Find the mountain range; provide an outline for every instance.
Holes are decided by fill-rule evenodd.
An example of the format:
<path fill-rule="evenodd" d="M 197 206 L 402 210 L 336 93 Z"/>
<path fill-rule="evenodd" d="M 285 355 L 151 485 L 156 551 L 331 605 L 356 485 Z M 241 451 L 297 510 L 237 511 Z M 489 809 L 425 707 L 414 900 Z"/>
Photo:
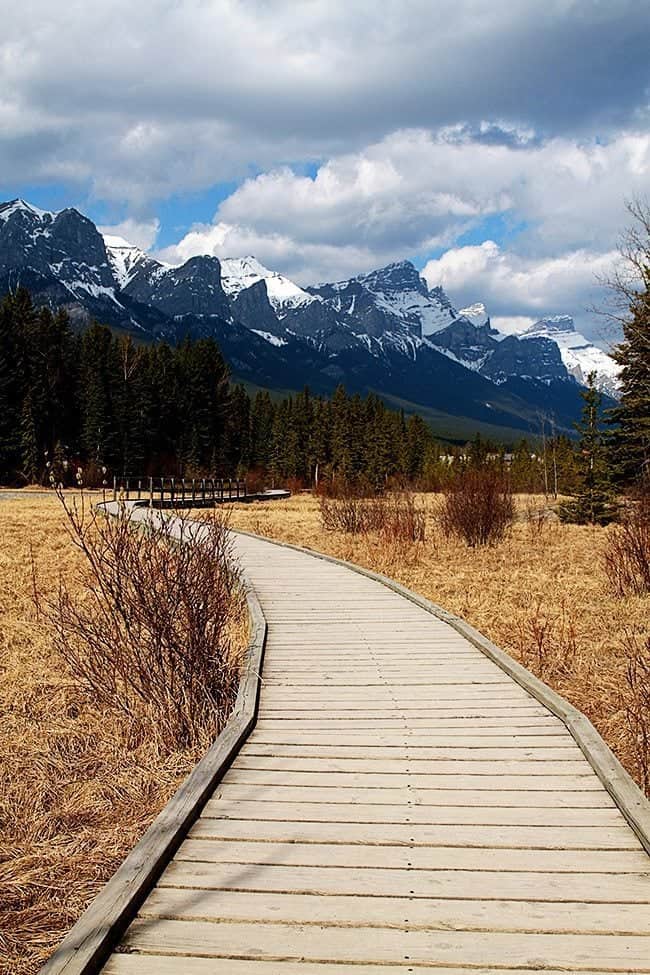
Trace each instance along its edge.
<path fill-rule="evenodd" d="M 290 392 L 308 385 L 317 393 L 329 393 L 340 382 L 353 391 L 379 393 L 389 404 L 422 413 L 437 434 L 463 440 L 477 430 L 504 440 L 539 431 L 541 415 L 551 419 L 558 430 L 569 432 L 581 409 L 580 388 L 592 370 L 609 406 L 617 390 L 617 367 L 609 356 L 578 333 L 569 315 L 544 318 L 519 335 L 505 335 L 493 328 L 483 303 L 457 310 L 441 287 L 429 288 L 413 264 L 406 260 L 344 281 L 303 288 L 251 257 L 221 259 L 211 256 L 195 256 L 179 266 L 166 265 L 119 237 L 103 236 L 92 221 L 73 208 L 49 213 L 18 199 L 0 205 L 0 295 L 25 285 L 37 304 L 66 308 L 76 325 L 96 320 L 145 340 L 177 340 L 186 335 L 215 337 L 236 378 L 255 386 Z"/>

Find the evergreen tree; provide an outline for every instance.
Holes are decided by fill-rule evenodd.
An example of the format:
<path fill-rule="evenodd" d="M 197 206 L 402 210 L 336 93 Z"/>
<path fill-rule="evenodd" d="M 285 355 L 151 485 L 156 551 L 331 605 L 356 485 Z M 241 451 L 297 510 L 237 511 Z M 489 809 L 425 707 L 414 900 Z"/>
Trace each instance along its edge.
<path fill-rule="evenodd" d="M 650 254 L 649 265 L 645 269 L 644 291 L 632 298 L 630 319 L 623 324 L 624 341 L 613 350 L 613 358 L 621 367 L 621 395 L 618 407 L 610 411 L 610 421 L 616 425 L 611 438 L 614 461 L 617 473 L 624 482 L 639 480 L 650 471 Z"/>
<path fill-rule="evenodd" d="M 42 468 L 41 459 L 46 464 L 45 457 L 41 458 L 37 436 L 37 429 L 31 397 L 28 395 L 25 399 L 22 410 L 20 429 L 21 469 L 22 476 L 27 484 L 34 484 L 39 482 Z"/>
<path fill-rule="evenodd" d="M 616 514 L 613 492 L 611 485 L 603 432 L 600 423 L 600 408 L 603 398 L 595 386 L 595 373 L 590 373 L 587 388 L 581 393 L 584 403 L 581 422 L 575 425 L 579 436 L 578 491 L 573 501 L 561 507 L 560 514 L 562 520 L 584 524 L 605 524 L 613 519 Z"/>
<path fill-rule="evenodd" d="M 117 388 L 119 370 L 114 339 L 109 329 L 103 326 L 93 325 L 82 336 L 80 359 L 81 384 L 80 393 L 82 423 L 81 428 L 81 444 L 86 459 L 97 465 L 106 464 L 112 468 L 119 460 L 118 437 L 114 399 Z"/>
<path fill-rule="evenodd" d="M 256 394 L 251 413 L 251 427 L 250 462 L 253 467 L 269 468 L 271 459 L 273 430 L 275 413 L 275 408 L 268 392 L 264 391 Z"/>
<path fill-rule="evenodd" d="M 18 467 L 20 454 L 20 405 L 22 394 L 20 374 L 17 368 L 14 330 L 9 301 L 5 300 L 0 308 L 0 482 L 7 482 Z"/>

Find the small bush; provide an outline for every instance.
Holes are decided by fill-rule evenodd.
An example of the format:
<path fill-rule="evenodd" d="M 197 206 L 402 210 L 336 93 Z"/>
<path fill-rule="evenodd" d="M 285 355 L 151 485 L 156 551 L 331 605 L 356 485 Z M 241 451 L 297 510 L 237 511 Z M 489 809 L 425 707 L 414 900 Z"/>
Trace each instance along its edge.
<path fill-rule="evenodd" d="M 374 498 L 378 495 L 378 491 L 367 478 L 361 476 L 356 478 L 338 477 L 321 478 L 316 487 L 314 493 L 319 497 L 342 500 Z"/>
<path fill-rule="evenodd" d="M 335 498 L 319 497 L 319 504 L 322 526 L 328 531 L 339 531 L 352 534 L 380 533 L 386 541 L 423 541 L 425 536 L 425 514 L 423 509 L 418 506 L 412 494 L 407 492 L 395 492 L 380 498 L 372 498 L 353 496 Z"/>
<path fill-rule="evenodd" d="M 627 658 L 626 675 L 627 690 L 625 704 L 625 713 L 630 743 L 640 775 L 641 784 L 646 794 L 650 795 L 650 636 L 644 639 L 632 630 L 625 635 L 624 650 Z"/>
<path fill-rule="evenodd" d="M 217 515 L 207 521 L 196 544 L 190 542 L 198 528 L 185 516 L 176 512 L 176 523 L 181 522 L 179 537 L 165 517 L 139 531 L 132 525 L 127 509 L 117 518 L 100 516 L 82 501 L 70 504 L 60 495 L 71 538 L 87 559 L 82 599 L 74 596 L 62 581 L 56 600 L 38 602 L 39 609 L 56 629 L 58 650 L 72 672 L 96 703 L 131 720 L 135 733 L 154 737 L 169 749 L 194 747 L 209 740 L 222 729 L 235 700 L 241 666 L 232 639 L 233 618 L 243 620 L 244 601 L 239 579 L 230 562 L 230 543 L 224 521 Z"/>
<path fill-rule="evenodd" d="M 561 676 L 565 677 L 575 672 L 579 655 L 576 628 L 566 605 L 563 601 L 559 612 L 553 613 L 544 607 L 541 599 L 538 599 L 530 616 L 519 621 L 517 627 L 517 642 L 519 654 L 522 664 L 543 679 Z"/>
<path fill-rule="evenodd" d="M 378 530 L 387 541 L 401 541 L 416 542 L 425 540 L 425 531 L 426 521 L 424 509 L 417 504 L 412 493 L 404 492 L 390 494 L 386 500 L 375 501 L 376 515 L 380 523 Z"/>
<path fill-rule="evenodd" d="M 644 493 L 639 500 L 633 502 L 619 524 L 611 529 L 604 557 L 605 571 L 616 594 L 620 596 L 633 595 L 642 595 L 650 593 L 650 493 Z"/>
<path fill-rule="evenodd" d="M 508 475 L 496 467 L 466 467 L 456 473 L 444 491 L 444 500 L 439 518 L 442 530 L 448 535 L 455 535 L 461 538 L 471 547 L 496 543 L 502 540 L 508 527 L 513 523 L 515 512 L 511 484 Z"/>

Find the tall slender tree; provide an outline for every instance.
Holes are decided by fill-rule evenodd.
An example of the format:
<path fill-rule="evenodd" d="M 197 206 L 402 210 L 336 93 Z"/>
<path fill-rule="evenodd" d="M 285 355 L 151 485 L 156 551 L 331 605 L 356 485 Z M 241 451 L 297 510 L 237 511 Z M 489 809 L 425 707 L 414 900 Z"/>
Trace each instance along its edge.
<path fill-rule="evenodd" d="M 650 470 L 650 202 L 637 200 L 627 204 L 633 222 L 623 235 L 619 249 L 620 260 L 614 275 L 607 281 L 615 308 L 607 313 L 621 325 L 624 339 L 612 352 L 613 357 L 621 367 L 621 394 L 618 407 L 611 411 L 609 419 L 614 426 L 611 437 L 611 442 L 616 472 L 623 483 L 629 483 L 647 475 Z"/>
<path fill-rule="evenodd" d="M 616 516 L 616 509 L 608 464 L 608 460 L 600 413 L 602 396 L 595 385 L 596 376 L 592 372 L 587 379 L 587 388 L 581 393 L 584 403 L 582 419 L 575 427 L 579 435 L 578 491 L 573 501 L 561 507 L 560 516 L 565 521 L 594 524 L 606 524 Z"/>

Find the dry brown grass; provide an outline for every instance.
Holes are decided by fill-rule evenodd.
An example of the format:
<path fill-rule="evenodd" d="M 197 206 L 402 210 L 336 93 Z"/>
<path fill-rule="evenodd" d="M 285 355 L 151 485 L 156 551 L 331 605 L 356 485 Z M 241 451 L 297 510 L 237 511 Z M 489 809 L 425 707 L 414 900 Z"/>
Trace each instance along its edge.
<path fill-rule="evenodd" d="M 0 504 L 0 974 L 23 975 L 36 972 L 47 956 L 123 859 L 211 741 L 207 729 L 204 742 L 192 750 L 168 751 L 158 739 L 135 742 L 128 720 L 100 710 L 83 693 L 57 656 L 52 628 L 36 615 L 32 598 L 31 547 L 41 587 L 54 598 L 60 571 L 72 592 L 79 583 L 82 557 L 67 537 L 57 500 L 33 496 Z M 238 643 L 246 643 L 245 625 L 239 623 Z"/>
<path fill-rule="evenodd" d="M 322 530 L 317 499 L 304 494 L 283 502 L 234 506 L 231 516 L 232 526 L 332 554 L 388 575 L 462 617 L 539 675 L 585 713 L 591 720 L 639 784 L 645 781 L 630 721 L 630 694 L 626 635 L 633 627 L 641 644 L 650 633 L 650 600 L 641 596 L 616 597 L 603 568 L 609 528 L 561 524 L 544 516 L 544 498 L 517 497 L 518 519 L 499 546 L 470 548 L 460 541 L 444 537 L 436 523 L 441 499 L 425 494 L 418 499 L 427 509 L 426 542 L 386 544 L 373 534 L 354 535 Z"/>

